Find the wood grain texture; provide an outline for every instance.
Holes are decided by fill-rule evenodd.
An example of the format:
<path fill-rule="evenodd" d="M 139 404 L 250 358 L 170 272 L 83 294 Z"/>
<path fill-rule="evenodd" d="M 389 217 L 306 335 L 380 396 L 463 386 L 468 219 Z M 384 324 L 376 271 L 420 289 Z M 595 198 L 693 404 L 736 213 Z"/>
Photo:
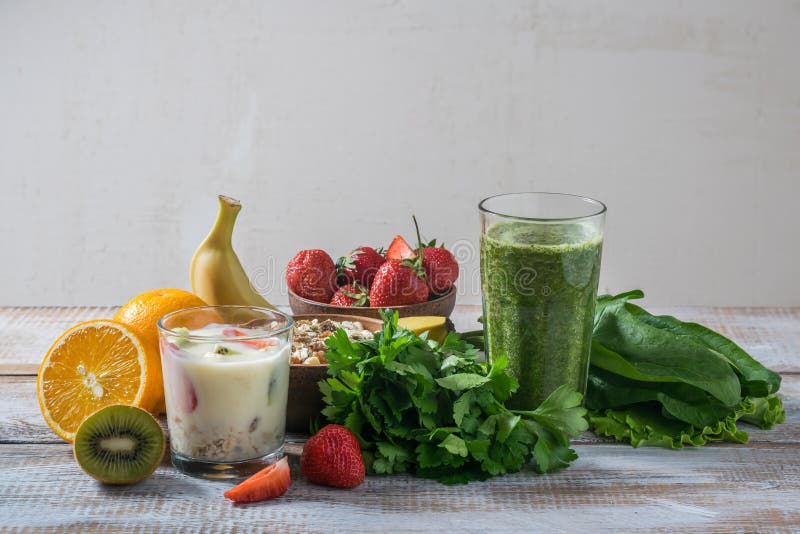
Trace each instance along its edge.
<path fill-rule="evenodd" d="M 651 308 L 652 313 L 673 315 L 685 321 L 698 322 L 731 338 L 767 366 L 779 372 L 800 372 L 800 308 L 724 308 L 702 307 Z M 36 308 L 18 308 L 0 307 L 0 373 L 5 369 L 19 371 L 19 366 L 28 366 L 34 373 L 47 349 L 63 330 L 76 323 L 85 320 L 112 316 L 116 307 Z M 469 305 L 458 305 L 451 317 L 458 331 L 465 331 L 479 328 L 478 318 L 481 314 L 481 306 Z"/>
<path fill-rule="evenodd" d="M 586 434 L 574 444 L 580 457 L 569 469 L 542 477 L 529 470 L 485 482 L 453 487 L 406 476 L 372 477 L 353 490 L 338 490 L 310 485 L 298 471 L 299 443 L 287 443 L 294 483 L 282 499 L 236 507 L 221 496 L 231 483 L 205 481 L 182 476 L 166 460 L 150 479 L 133 487 L 105 487 L 82 473 L 72 458 L 71 447 L 51 432 L 41 417 L 36 399 L 36 370 L 42 353 L 61 330 L 83 319 L 112 316 L 114 308 L 0 308 L 0 466 L 0 532 L 115 531 L 225 532 L 278 530 L 295 532 L 358 531 L 420 532 L 447 529 L 467 531 L 603 531 L 625 529 L 706 531 L 791 531 L 800 529 L 800 377 L 797 353 L 800 346 L 800 309 L 730 309 L 685 307 L 655 310 L 702 323 L 731 337 L 768 365 L 783 370 L 782 395 L 787 412 L 787 422 L 769 431 L 746 427 L 752 439 L 747 445 L 719 444 L 673 451 L 657 448 L 636 449 Z M 480 307 L 460 305 L 452 318 L 460 330 L 476 328 Z"/>
<path fill-rule="evenodd" d="M 0 528 L 61 529 L 139 531 L 152 529 L 193 532 L 229 532 L 235 529 L 304 532 L 335 531 L 421 531 L 458 529 L 469 532 L 542 530 L 597 531 L 623 528 L 650 529 L 678 528 L 708 531 L 747 531 L 781 529 L 800 524 L 800 509 L 790 504 L 800 502 L 800 448 L 794 445 L 762 444 L 755 446 L 708 447 L 679 452 L 656 449 L 635 449 L 622 445 L 577 445 L 580 458 L 569 469 L 542 477 L 529 470 L 479 483 L 453 487 L 407 476 L 368 477 L 364 484 L 349 491 L 310 485 L 299 473 L 296 455 L 291 457 L 293 485 L 281 499 L 244 506 L 233 505 L 221 496 L 231 484 L 187 478 L 168 466 L 161 466 L 151 478 L 133 487 L 104 487 L 81 472 L 72 458 L 68 445 L 43 444 L 35 445 L 4 445 L 0 450 L 3 507 Z"/>
<path fill-rule="evenodd" d="M 63 441 L 51 431 L 42 418 L 37 404 L 35 376 L 0 376 L 0 389 L 3 393 L 0 397 L 0 443 L 59 443 Z M 787 414 L 787 421 L 769 431 L 765 431 L 749 425 L 741 425 L 750 434 L 751 442 L 794 443 L 800 444 L 800 374 L 784 375 L 780 392 Z M 588 432 L 576 442 L 586 443 L 607 442 Z"/>
<path fill-rule="evenodd" d="M 20 307 L 0 307 L 0 366 L 35 365 L 37 368 L 48 348 L 63 331 L 77 323 L 92 319 L 111 318 L 116 311 L 117 307 L 44 307 L 40 308 Z"/>

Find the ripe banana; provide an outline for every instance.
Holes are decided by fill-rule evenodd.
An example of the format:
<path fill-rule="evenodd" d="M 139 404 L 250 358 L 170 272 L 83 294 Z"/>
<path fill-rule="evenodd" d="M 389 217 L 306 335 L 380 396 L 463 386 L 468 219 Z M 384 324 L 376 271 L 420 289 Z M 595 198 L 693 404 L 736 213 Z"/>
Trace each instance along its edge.
<path fill-rule="evenodd" d="M 190 277 L 193 293 L 211 305 L 247 305 L 276 308 L 254 290 L 233 248 L 231 239 L 236 218 L 241 208 L 241 203 L 234 198 L 218 195 L 220 208 L 215 224 L 208 235 L 195 252 L 190 267 Z"/>

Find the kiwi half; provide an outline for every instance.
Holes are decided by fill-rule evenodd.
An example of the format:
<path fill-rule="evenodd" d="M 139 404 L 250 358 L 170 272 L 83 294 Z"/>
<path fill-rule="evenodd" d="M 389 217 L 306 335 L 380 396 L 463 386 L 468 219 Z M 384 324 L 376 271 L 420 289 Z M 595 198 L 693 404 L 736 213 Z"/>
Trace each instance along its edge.
<path fill-rule="evenodd" d="M 74 455 L 78 463 L 87 474 L 104 483 L 111 484 L 132 484 L 149 477 L 162 460 L 165 448 L 165 440 L 163 432 L 157 421 L 146 411 L 136 407 L 121 405 L 112 405 L 101 409 L 87 418 L 77 430 L 74 442 Z"/>

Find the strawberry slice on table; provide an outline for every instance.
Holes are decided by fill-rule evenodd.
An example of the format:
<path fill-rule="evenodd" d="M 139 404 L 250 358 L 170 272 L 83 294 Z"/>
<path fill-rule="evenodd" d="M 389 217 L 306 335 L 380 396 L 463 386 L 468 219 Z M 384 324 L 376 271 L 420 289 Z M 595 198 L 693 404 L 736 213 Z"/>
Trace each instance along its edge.
<path fill-rule="evenodd" d="M 372 247 L 363 246 L 352 251 L 348 256 L 344 256 L 339 259 L 336 264 L 338 273 L 346 279 L 348 283 L 357 283 L 368 288 L 371 284 L 378 269 L 387 259 Z"/>
<path fill-rule="evenodd" d="M 362 483 L 365 477 L 365 466 L 357 439 L 351 431 L 341 425 L 329 424 L 324 427 L 316 434 L 307 440 L 304 446 L 300 462 L 301 470 L 310 482 L 323 485 L 342 488 L 352 488 Z"/>
<path fill-rule="evenodd" d="M 386 260 L 399 260 L 412 259 L 417 257 L 417 253 L 402 236 L 397 235 L 392 241 L 386 253 Z"/>
<path fill-rule="evenodd" d="M 421 303 L 428 299 L 430 292 L 424 276 L 419 259 L 402 261 L 390 260 L 383 264 L 376 275 L 371 288 L 369 297 L 371 307 L 379 307 L 396 306 Z"/>
<path fill-rule="evenodd" d="M 289 488 L 291 480 L 287 458 L 283 456 L 279 461 L 268 466 L 233 488 L 224 493 L 224 497 L 238 503 L 247 503 L 271 499 L 283 495 Z"/>

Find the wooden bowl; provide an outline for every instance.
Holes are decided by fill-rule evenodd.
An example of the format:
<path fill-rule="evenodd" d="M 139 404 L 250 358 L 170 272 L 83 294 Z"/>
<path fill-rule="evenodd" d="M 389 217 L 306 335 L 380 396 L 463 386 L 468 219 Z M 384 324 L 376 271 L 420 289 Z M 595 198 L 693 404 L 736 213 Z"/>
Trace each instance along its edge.
<path fill-rule="evenodd" d="M 348 307 L 336 306 L 307 299 L 299 296 L 289 290 L 289 303 L 293 314 L 313 315 L 314 316 L 335 314 L 342 315 L 355 315 L 380 319 L 379 310 L 384 308 L 370 307 Z M 455 306 L 457 293 L 455 285 L 449 291 L 431 300 L 418 304 L 388 307 L 397 311 L 400 317 L 419 316 L 438 316 L 449 317 Z"/>
<path fill-rule="evenodd" d="M 292 364 L 290 368 L 290 379 L 287 410 L 286 428 L 287 432 L 308 434 L 311 420 L 319 417 L 324 405 L 318 386 L 318 382 L 328 377 L 328 364 L 314 365 Z M 292 317 L 296 320 L 307 320 L 316 318 L 320 320 L 330 319 L 338 322 L 347 321 L 359 321 L 368 331 L 375 332 L 382 328 L 382 320 L 373 318 L 348 314 L 299 314 Z"/>

